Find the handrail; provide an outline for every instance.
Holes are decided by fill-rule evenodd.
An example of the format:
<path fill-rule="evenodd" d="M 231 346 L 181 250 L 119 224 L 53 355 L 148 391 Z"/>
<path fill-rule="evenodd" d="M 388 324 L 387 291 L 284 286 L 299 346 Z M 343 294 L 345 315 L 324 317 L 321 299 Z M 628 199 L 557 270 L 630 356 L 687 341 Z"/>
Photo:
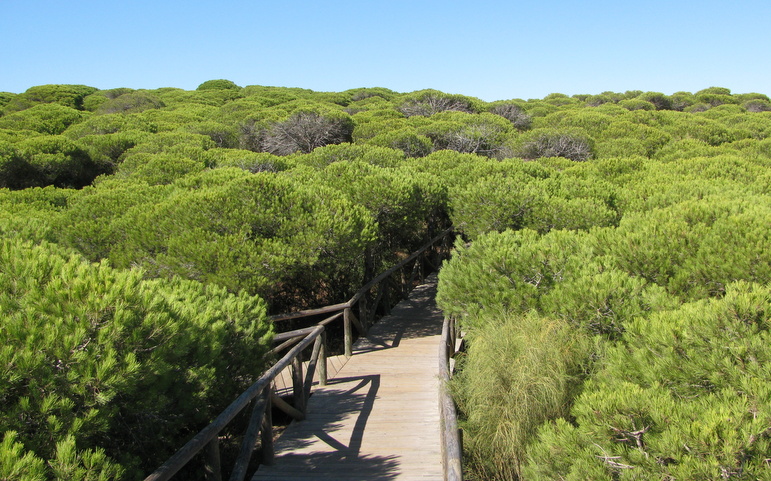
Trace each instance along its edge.
<path fill-rule="evenodd" d="M 451 318 L 444 318 L 442 333 L 442 339 L 439 350 L 439 375 L 440 383 L 439 396 L 441 427 L 442 458 L 445 481 L 462 481 L 462 443 L 461 432 L 458 427 L 457 420 L 457 414 L 455 404 L 450 394 L 449 383 L 451 377 L 450 366 L 450 361 L 456 354 L 456 344 L 459 337 L 459 332 L 456 328 L 455 320 Z"/>
<path fill-rule="evenodd" d="M 221 472 L 218 439 L 219 433 L 252 401 L 256 399 L 240 451 L 229 481 L 243 481 L 258 436 L 262 437 L 262 464 L 273 464 L 271 404 L 298 420 L 304 419 L 307 401 L 315 373 L 318 368 L 320 385 L 326 384 L 327 363 L 326 333 L 325 326 L 341 317 L 343 318 L 345 355 L 351 357 L 353 339 L 351 326 L 355 326 L 361 335 L 366 335 L 368 323 L 382 299 L 386 300 L 385 310 L 390 310 L 386 284 L 381 284 L 378 294 L 371 311 L 367 307 L 366 293 L 450 234 L 453 229 L 447 229 L 409 256 L 365 284 L 346 302 L 319 308 L 272 316 L 268 319 L 273 322 L 334 313 L 312 327 L 281 333 L 274 336 L 274 342 L 282 342 L 270 351 L 275 353 L 294 345 L 290 351 L 285 355 L 234 401 L 213 421 L 196 435 L 144 481 L 167 481 L 178 472 L 197 454 L 204 451 L 206 455 L 205 473 L 208 481 L 221 481 Z M 293 391 L 293 406 L 273 392 L 272 382 L 288 365 L 292 365 Z M 304 377 L 301 353 L 313 343 L 313 348 L 308 367 L 308 371 Z M 359 319 L 353 314 L 352 308 L 359 303 Z M 413 277 L 418 267 L 422 271 L 422 263 L 416 263 L 413 269 Z"/>
<path fill-rule="evenodd" d="M 218 434 L 228 424 L 254 399 L 260 395 L 265 398 L 261 409 L 256 405 L 250 424 L 256 424 L 260 420 L 254 420 L 256 413 L 261 420 L 265 411 L 269 411 L 270 392 L 265 395 L 266 388 L 272 392 L 271 382 L 288 366 L 295 363 L 302 351 L 320 338 L 324 330 L 324 326 L 318 326 L 285 355 L 234 401 L 213 421 L 198 433 L 153 473 L 146 477 L 144 481 L 167 481 L 210 443 L 216 443 Z M 302 386 L 303 391 L 307 388 Z M 231 480 L 235 479 L 231 475 Z M 218 465 L 215 469 L 219 469 Z"/>

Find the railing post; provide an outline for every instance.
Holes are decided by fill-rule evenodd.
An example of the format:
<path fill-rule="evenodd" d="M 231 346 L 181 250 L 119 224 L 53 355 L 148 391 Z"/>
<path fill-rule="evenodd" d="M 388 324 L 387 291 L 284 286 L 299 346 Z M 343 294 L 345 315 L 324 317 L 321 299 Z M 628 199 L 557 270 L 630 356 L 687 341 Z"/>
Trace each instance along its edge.
<path fill-rule="evenodd" d="M 273 440 L 272 404 L 273 392 L 273 386 L 268 386 L 268 395 L 266 401 L 265 413 L 262 419 L 262 423 L 260 432 L 261 438 L 261 464 L 268 466 L 272 465 L 274 462 L 275 454 Z"/>
<path fill-rule="evenodd" d="M 301 357 L 301 353 L 297 353 L 299 354 L 293 359 L 292 364 L 293 392 L 294 407 L 304 415 L 306 414 L 304 382 L 303 373 L 303 367 Z"/>
<path fill-rule="evenodd" d="M 359 300 L 359 319 L 360 323 L 365 330 L 369 330 L 369 316 L 367 302 L 367 293 L 364 293 Z"/>
<path fill-rule="evenodd" d="M 319 354 L 318 368 L 319 378 L 319 385 L 324 387 L 327 383 L 327 378 L 328 374 L 327 369 L 327 339 L 326 330 L 321 333 L 321 348 Z"/>
<path fill-rule="evenodd" d="M 390 276 L 383 280 L 382 285 L 383 293 L 381 302 L 384 307 L 384 315 L 390 315 L 391 310 L 390 287 L 389 285 L 390 281 Z"/>
<path fill-rule="evenodd" d="M 216 436 L 206 445 L 205 452 L 204 474 L 206 481 L 222 481 L 220 454 L 218 436 Z"/>
<path fill-rule="evenodd" d="M 230 481 L 243 481 L 259 434 L 259 431 L 263 424 L 262 420 L 267 408 L 270 404 L 270 388 L 268 387 L 253 401 L 254 405 L 248 425 L 242 441 L 241 448 L 238 456 L 234 464 L 233 470 L 231 474 Z"/>
<path fill-rule="evenodd" d="M 346 357 L 349 358 L 352 356 L 352 337 L 351 326 L 352 322 L 351 317 L 352 313 L 350 308 L 346 308 L 344 311 L 344 352 Z"/>

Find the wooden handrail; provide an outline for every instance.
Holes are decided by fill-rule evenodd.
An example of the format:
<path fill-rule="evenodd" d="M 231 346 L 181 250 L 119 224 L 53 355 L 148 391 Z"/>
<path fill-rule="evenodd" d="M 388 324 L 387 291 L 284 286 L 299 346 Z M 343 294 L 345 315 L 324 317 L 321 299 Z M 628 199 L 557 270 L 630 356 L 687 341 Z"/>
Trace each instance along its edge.
<path fill-rule="evenodd" d="M 277 376 L 297 358 L 305 348 L 309 346 L 324 332 L 324 326 L 318 326 L 298 344 L 269 369 L 254 383 L 222 412 L 217 418 L 204 428 L 154 472 L 144 479 L 147 481 L 167 481 L 183 467 L 197 454 L 205 448 L 233 419 L 240 412 L 255 398 L 263 392 Z"/>
<path fill-rule="evenodd" d="M 443 323 L 442 340 L 439 347 L 439 377 L 440 381 L 439 398 L 441 425 L 441 442 L 444 477 L 446 481 L 462 481 L 462 443 L 461 432 L 458 427 L 456 407 L 449 390 L 449 382 L 451 377 L 450 366 L 450 360 L 456 353 L 456 342 L 458 338 L 458 333 L 454 319 L 445 318 Z"/>

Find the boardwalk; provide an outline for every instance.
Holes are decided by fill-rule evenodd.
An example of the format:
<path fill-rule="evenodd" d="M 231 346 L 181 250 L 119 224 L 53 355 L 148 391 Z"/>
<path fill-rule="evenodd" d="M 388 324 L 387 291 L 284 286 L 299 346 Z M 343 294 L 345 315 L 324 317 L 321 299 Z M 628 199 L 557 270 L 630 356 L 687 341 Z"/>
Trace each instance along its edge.
<path fill-rule="evenodd" d="M 442 326 L 442 316 L 434 304 L 436 281 L 434 276 L 413 291 L 409 298 L 394 308 L 391 315 L 382 319 L 371 328 L 369 334 L 355 343 L 352 356 L 327 386 L 317 388 L 308 403 L 308 419 L 290 425 L 276 442 L 276 458 L 273 466 L 260 466 L 252 480 L 442 480 L 438 398 L 438 351 Z"/>

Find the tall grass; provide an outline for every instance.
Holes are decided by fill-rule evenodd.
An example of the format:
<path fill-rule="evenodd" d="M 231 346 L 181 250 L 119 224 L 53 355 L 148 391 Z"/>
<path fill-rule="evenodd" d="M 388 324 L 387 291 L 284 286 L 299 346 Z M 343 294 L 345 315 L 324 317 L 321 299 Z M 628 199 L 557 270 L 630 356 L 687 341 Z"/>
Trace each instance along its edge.
<path fill-rule="evenodd" d="M 580 387 L 580 380 L 585 370 L 590 349 L 590 338 L 582 331 L 571 328 L 567 322 L 543 317 L 532 311 L 526 314 L 499 313 L 486 315 L 486 321 L 468 336 L 469 349 L 453 382 L 454 393 L 460 409 L 468 479 L 512 481 L 520 478 L 520 466 L 525 460 L 525 447 L 544 421 L 567 415 L 570 401 Z"/>

